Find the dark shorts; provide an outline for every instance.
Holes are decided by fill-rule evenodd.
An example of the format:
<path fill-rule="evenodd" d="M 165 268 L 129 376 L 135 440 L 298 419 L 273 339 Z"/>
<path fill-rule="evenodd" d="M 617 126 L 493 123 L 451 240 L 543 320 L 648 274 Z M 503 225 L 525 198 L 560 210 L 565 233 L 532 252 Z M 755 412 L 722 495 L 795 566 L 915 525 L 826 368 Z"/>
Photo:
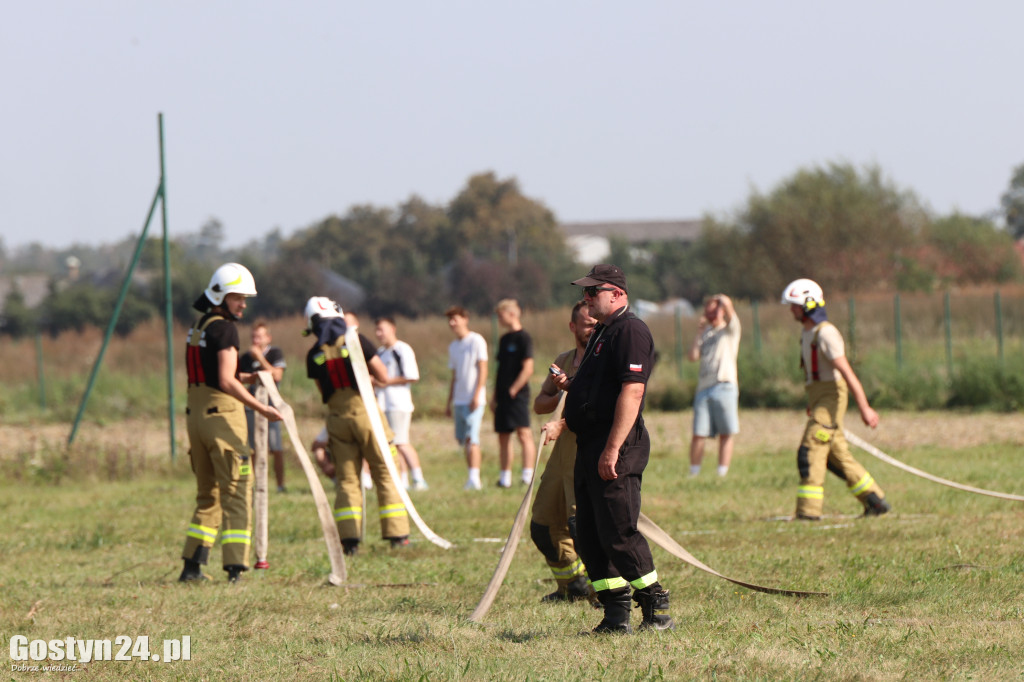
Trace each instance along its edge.
<path fill-rule="evenodd" d="M 515 431 L 519 428 L 527 428 L 531 427 L 530 410 L 530 392 L 527 387 L 519 392 L 515 398 L 508 398 L 497 402 L 494 418 L 494 429 L 496 433 L 510 433 Z"/>

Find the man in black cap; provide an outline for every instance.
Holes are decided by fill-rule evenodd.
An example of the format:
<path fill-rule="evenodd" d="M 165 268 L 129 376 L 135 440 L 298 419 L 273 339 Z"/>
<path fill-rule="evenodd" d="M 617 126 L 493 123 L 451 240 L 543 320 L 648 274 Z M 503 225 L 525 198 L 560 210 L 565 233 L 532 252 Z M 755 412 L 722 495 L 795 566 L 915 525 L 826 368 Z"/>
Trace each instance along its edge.
<path fill-rule="evenodd" d="M 673 628 L 667 591 L 660 586 L 648 543 L 637 529 L 642 475 L 649 458 L 650 441 L 642 416 L 645 388 L 654 360 L 653 340 L 649 328 L 629 310 L 626 277 L 620 268 L 602 263 L 571 284 L 581 286 L 592 317 L 599 321 L 591 336 L 581 363 L 572 381 L 564 373 L 553 376 L 557 388 L 567 391 L 564 424 L 577 435 L 575 490 L 577 506 L 577 547 L 605 613 L 594 633 L 630 633 L 630 586 L 644 616 L 640 628 L 662 630 Z M 546 440 L 557 438 L 561 423 L 551 423 L 546 432 Z"/>

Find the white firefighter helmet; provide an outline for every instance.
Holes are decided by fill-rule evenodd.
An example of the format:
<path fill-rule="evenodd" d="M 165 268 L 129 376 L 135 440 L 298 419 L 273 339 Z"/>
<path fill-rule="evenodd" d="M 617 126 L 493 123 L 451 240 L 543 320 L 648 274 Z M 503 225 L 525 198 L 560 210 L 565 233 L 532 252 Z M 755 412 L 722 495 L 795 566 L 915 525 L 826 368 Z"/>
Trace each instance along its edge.
<path fill-rule="evenodd" d="M 256 296 L 257 293 L 253 276 L 245 266 L 237 263 L 227 263 L 218 267 L 211 278 L 209 285 L 204 293 L 211 303 L 215 305 L 221 305 L 227 293 L 236 293 L 246 296 Z"/>
<path fill-rule="evenodd" d="M 825 305 L 822 288 L 813 280 L 802 278 L 792 281 L 784 290 L 781 297 L 781 304 L 793 304 L 800 305 L 806 313 Z"/>
<path fill-rule="evenodd" d="M 304 333 L 308 334 L 312 332 L 313 324 L 316 319 L 343 317 L 343 312 L 341 306 L 331 299 L 326 297 L 318 296 L 309 298 L 305 307 L 306 329 Z"/>

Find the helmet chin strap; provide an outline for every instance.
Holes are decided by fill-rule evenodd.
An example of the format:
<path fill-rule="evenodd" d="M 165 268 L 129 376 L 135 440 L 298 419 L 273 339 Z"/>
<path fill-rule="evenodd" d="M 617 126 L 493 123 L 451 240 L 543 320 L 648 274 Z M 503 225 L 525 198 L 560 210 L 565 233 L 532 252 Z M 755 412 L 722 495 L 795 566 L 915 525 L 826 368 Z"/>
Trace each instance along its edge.
<path fill-rule="evenodd" d="M 241 321 L 242 317 L 240 315 L 236 315 L 230 312 L 230 311 L 222 302 L 222 304 L 214 306 L 213 309 L 222 313 L 224 317 L 237 322 Z"/>

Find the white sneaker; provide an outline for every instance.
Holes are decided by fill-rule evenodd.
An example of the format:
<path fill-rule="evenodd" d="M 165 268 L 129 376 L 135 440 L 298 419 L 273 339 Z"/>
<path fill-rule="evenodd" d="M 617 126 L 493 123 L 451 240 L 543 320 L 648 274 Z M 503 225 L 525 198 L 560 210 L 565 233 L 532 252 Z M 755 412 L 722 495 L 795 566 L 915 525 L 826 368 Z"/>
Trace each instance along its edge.
<path fill-rule="evenodd" d="M 424 480 L 416 480 L 411 483 L 411 490 L 416 491 L 423 491 L 428 490 L 428 483 Z"/>
<path fill-rule="evenodd" d="M 482 485 L 479 481 L 468 480 L 465 484 L 463 489 L 467 491 L 478 490 L 482 490 Z"/>

